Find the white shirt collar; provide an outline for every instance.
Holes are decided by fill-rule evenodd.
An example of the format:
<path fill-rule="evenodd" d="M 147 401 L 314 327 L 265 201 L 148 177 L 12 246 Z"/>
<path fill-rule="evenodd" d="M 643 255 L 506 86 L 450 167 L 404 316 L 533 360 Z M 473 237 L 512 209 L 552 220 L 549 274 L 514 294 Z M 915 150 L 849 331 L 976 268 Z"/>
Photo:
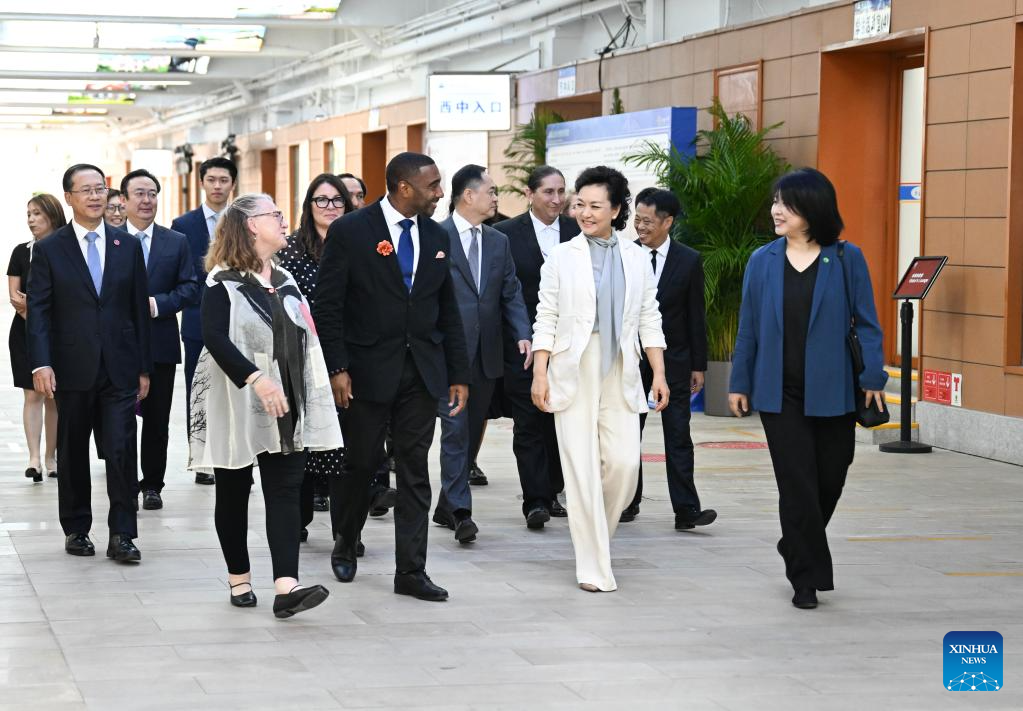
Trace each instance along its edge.
<path fill-rule="evenodd" d="M 396 225 L 401 221 L 405 219 L 409 219 L 413 221 L 414 226 L 418 226 L 417 215 L 407 218 L 398 211 L 390 202 L 389 195 L 386 195 L 380 202 L 385 221 L 389 226 Z"/>
<path fill-rule="evenodd" d="M 213 211 L 204 201 L 201 206 L 205 219 L 208 221 L 212 217 L 219 217 L 219 213 Z"/>
<path fill-rule="evenodd" d="M 551 225 L 546 225 L 539 219 L 535 215 L 530 208 L 529 213 L 530 217 L 533 224 L 535 233 L 539 234 L 545 230 L 549 229 L 559 234 L 560 234 L 560 220 L 556 219 Z"/>
<path fill-rule="evenodd" d="M 459 213 L 456 210 L 451 216 L 457 231 L 460 234 L 470 231 L 474 227 L 480 230 L 481 235 L 482 233 L 482 229 L 480 225 L 473 225 Z"/>
<path fill-rule="evenodd" d="M 143 232 L 150 240 L 153 236 L 155 222 L 150 223 L 148 227 L 143 230 L 140 230 L 134 226 L 129 219 L 125 225 L 126 230 L 133 236 L 136 236 L 138 232 Z"/>
<path fill-rule="evenodd" d="M 95 232 L 98 236 L 100 240 L 105 240 L 105 223 L 101 220 L 96 229 L 90 230 L 73 220 L 71 223 L 78 240 L 83 240 L 88 232 Z"/>
<path fill-rule="evenodd" d="M 661 257 L 666 258 L 670 247 L 671 238 L 670 236 L 655 250 L 651 250 L 647 248 L 650 251 L 656 251 Z"/>

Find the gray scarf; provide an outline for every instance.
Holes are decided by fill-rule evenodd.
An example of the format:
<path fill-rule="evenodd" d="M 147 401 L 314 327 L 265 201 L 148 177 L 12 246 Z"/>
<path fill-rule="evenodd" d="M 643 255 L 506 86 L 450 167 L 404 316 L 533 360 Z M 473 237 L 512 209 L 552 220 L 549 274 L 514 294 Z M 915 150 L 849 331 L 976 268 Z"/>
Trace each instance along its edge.
<path fill-rule="evenodd" d="M 613 233 L 610 239 L 604 239 L 586 236 L 592 263 L 596 292 L 596 318 L 593 332 L 599 333 L 601 349 L 601 377 L 605 377 L 611 370 L 620 351 L 620 340 L 624 307 L 625 285 L 624 269 L 617 235 Z"/>

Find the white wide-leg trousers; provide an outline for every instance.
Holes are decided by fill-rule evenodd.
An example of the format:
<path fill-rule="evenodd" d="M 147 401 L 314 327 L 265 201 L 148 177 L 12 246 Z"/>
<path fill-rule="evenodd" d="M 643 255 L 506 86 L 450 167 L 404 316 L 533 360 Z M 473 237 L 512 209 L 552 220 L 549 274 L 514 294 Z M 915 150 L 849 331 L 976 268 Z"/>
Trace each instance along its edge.
<path fill-rule="evenodd" d="M 637 413 L 630 409 L 623 394 L 621 355 L 605 379 L 601 380 L 601 354 L 598 334 L 593 334 L 580 362 L 579 385 L 576 397 L 568 408 L 554 415 L 564 478 L 569 527 L 576 558 L 577 582 L 593 584 L 603 591 L 615 591 L 617 587 L 611 568 L 610 540 L 616 529 L 622 512 L 632 500 L 636 490 L 641 452 L 639 418 Z"/>

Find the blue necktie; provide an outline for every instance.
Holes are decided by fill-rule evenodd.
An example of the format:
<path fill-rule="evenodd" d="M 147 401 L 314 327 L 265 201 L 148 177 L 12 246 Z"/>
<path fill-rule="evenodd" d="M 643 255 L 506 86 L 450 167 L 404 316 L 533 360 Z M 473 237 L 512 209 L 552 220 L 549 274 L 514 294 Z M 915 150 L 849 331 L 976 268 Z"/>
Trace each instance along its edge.
<path fill-rule="evenodd" d="M 413 220 L 407 218 L 397 223 L 403 228 L 399 238 L 398 257 L 398 261 L 405 284 L 410 292 L 412 288 L 412 282 L 414 263 L 414 247 L 411 234 L 411 228 L 414 223 Z"/>
<path fill-rule="evenodd" d="M 149 253 L 148 240 L 146 233 L 139 231 L 136 235 L 141 244 L 144 257 L 144 263 L 148 266 Z"/>
<path fill-rule="evenodd" d="M 98 296 L 99 292 L 100 294 L 102 281 L 102 269 L 99 252 L 95 242 L 99 236 L 96 232 L 89 232 L 84 236 L 88 242 L 87 253 L 87 265 L 95 287 Z"/>

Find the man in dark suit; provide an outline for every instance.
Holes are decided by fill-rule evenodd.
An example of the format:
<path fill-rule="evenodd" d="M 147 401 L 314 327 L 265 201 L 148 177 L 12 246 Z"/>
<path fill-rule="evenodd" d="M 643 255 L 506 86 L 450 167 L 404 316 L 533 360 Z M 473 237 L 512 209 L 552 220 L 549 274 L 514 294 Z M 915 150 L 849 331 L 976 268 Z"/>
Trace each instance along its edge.
<path fill-rule="evenodd" d="M 564 487 L 553 416 L 536 409 L 531 400 L 532 371 L 524 367 L 524 359 L 513 339 L 505 334 L 504 398 L 514 420 L 513 444 L 523 496 L 523 513 L 530 529 L 541 529 L 551 516 L 565 516 L 566 512 L 555 497 Z M 540 270 L 549 252 L 560 242 L 565 242 L 579 234 L 580 229 L 575 221 L 561 215 L 565 202 L 565 179 L 560 171 L 550 166 L 539 166 L 529 176 L 525 193 L 530 206 L 526 213 L 494 225 L 496 229 L 507 234 L 530 324 L 535 323 L 540 279 Z"/>
<path fill-rule="evenodd" d="M 332 481 L 331 507 L 340 507 L 339 531 L 331 559 L 334 575 L 342 582 L 352 582 L 356 573 L 356 549 L 369 507 L 370 483 L 379 464 L 389 422 L 392 431 L 397 469 L 397 502 L 394 510 L 396 559 L 395 593 L 435 601 L 447 600 L 448 594 L 428 578 L 425 569 L 431 493 L 427 457 L 435 430 L 437 401 L 447 393 L 452 417 L 462 410 L 468 397 L 468 358 L 449 266 L 450 241 L 444 229 L 430 219 L 443 192 L 439 170 L 429 156 L 405 152 L 394 157 L 386 167 L 387 196 L 331 223 L 319 271 L 313 312 L 337 404 L 348 410 L 342 419 L 347 468 L 345 476 Z"/>
<path fill-rule="evenodd" d="M 455 539 L 464 544 L 475 540 L 479 528 L 471 517 L 472 501 L 469 485 L 469 468 L 475 443 L 480 441 L 496 381 L 503 372 L 503 330 L 507 330 L 528 367 L 531 363 L 531 329 L 506 235 L 482 223 L 497 211 L 497 186 L 482 166 L 469 164 L 457 171 L 452 178 L 452 214 L 440 224 L 448 232 L 451 271 L 470 362 L 470 397 L 468 407 L 456 416 L 449 416 L 448 397 L 441 398 L 438 408 L 441 425 L 441 476 L 443 489 L 433 516 L 434 522 L 454 530 Z"/>
<path fill-rule="evenodd" d="M 73 211 L 72 221 L 35 245 L 28 291 L 28 349 L 35 390 L 58 401 L 58 492 L 60 521 L 66 537 L 65 549 L 70 555 L 93 556 L 96 550 L 88 535 L 92 524 L 89 443 L 94 426 L 101 432 L 109 501 L 107 556 L 121 562 L 138 562 L 142 556 L 132 540 L 138 536 L 135 503 L 137 482 L 135 409 L 137 401 L 146 397 L 152 368 L 147 284 L 142 246 L 135 238 L 103 221 L 107 189 L 103 172 L 92 164 L 74 164 L 63 174 L 64 199 Z"/>
<path fill-rule="evenodd" d="M 141 403 L 142 427 L 140 449 L 142 508 L 148 510 L 161 509 L 169 438 L 169 423 L 177 364 L 182 361 L 177 315 L 184 308 L 198 304 L 199 287 L 189 246 L 185 235 L 155 224 L 155 219 L 161 187 L 157 178 L 144 168 L 129 172 L 120 183 L 127 206 L 127 220 L 123 228 L 140 241 L 146 265 L 151 323 L 153 369 L 150 373 L 150 388 L 148 397 Z"/>
<path fill-rule="evenodd" d="M 229 201 L 237 179 L 237 167 L 232 161 L 222 157 L 213 157 L 201 163 L 199 169 L 200 179 L 205 196 L 203 204 L 171 221 L 171 229 L 186 236 L 192 256 L 195 261 L 195 271 L 199 286 L 199 293 L 194 305 L 185 308 L 182 315 L 181 334 L 184 347 L 184 370 L 186 390 L 186 423 L 190 421 L 190 390 L 197 362 L 203 347 L 199 306 L 205 288 L 206 274 L 204 262 L 217 220 Z M 196 472 L 195 483 L 210 485 L 216 481 L 213 474 Z"/>
<path fill-rule="evenodd" d="M 680 213 L 680 203 L 674 194 L 664 189 L 646 188 L 636 196 L 634 224 L 640 239 L 636 242 L 649 250 L 651 266 L 658 288 L 657 295 L 667 347 L 664 354 L 666 379 L 673 392 L 679 393 L 661 413 L 669 493 L 675 515 L 675 529 L 684 530 L 713 523 L 717 515 L 713 509 L 702 510 L 694 481 L 694 448 L 690 432 L 690 395 L 702 390 L 707 363 L 703 268 L 699 253 L 669 237 L 675 216 Z M 622 515 L 622 521 L 632 521 L 638 513 L 642 490 L 642 466 L 634 500 Z M 652 381 L 652 371 L 644 356 L 640 365 L 645 390 L 649 391 Z M 645 413 L 640 417 L 641 431 L 645 427 L 646 417 Z"/>

